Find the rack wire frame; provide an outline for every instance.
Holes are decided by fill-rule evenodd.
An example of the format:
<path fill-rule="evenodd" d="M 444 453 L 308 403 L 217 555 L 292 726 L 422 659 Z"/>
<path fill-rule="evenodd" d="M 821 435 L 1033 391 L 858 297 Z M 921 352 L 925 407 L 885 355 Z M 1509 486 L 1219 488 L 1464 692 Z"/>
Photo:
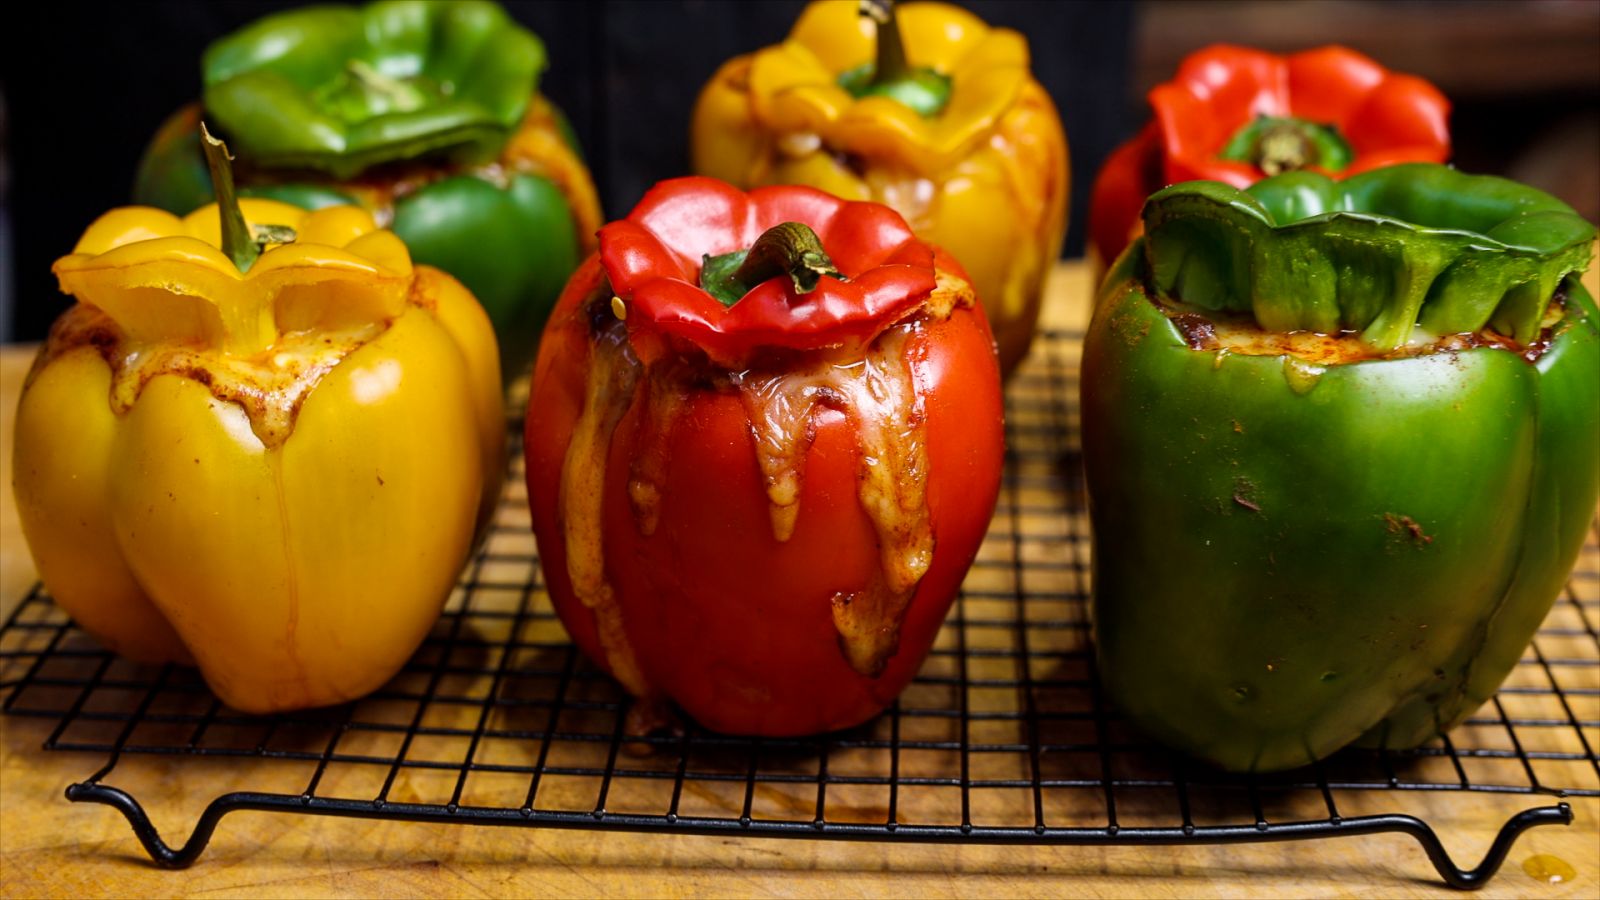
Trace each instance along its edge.
<path fill-rule="evenodd" d="M 1566 802 L 1532 806 L 1508 818 L 1477 867 L 1458 867 L 1428 823 L 1406 811 L 1417 791 L 1563 797 L 1600 795 L 1600 553 L 1593 534 L 1565 591 L 1501 693 L 1453 734 L 1406 752 L 1347 750 L 1313 767 L 1275 775 L 1227 776 L 1156 746 L 1124 724 L 1099 691 L 1088 638 L 1089 538 L 1077 438 L 1077 332 L 1049 332 L 1007 391 L 1008 452 L 1000 502 L 977 561 L 925 665 L 909 689 L 879 719 L 849 731 L 797 739 L 749 739 L 713 734 L 686 720 L 676 734 L 626 735 L 627 696 L 569 643 L 545 595 L 528 518 L 520 457 L 515 451 L 495 524 L 423 646 L 395 679 L 370 697 L 343 706 L 263 718 L 224 708 L 191 669 L 134 666 L 101 650 L 36 586 L 0 627 L 0 686 L 5 714 L 52 720 L 44 749 L 104 754 L 104 765 L 65 792 L 71 801 L 104 803 L 122 812 L 156 864 L 183 868 L 198 859 L 224 815 L 241 810 L 488 825 L 909 842 L 1098 845 L 1215 844 L 1402 833 L 1418 840 L 1446 885 L 1469 890 L 1488 883 L 1523 830 L 1573 821 Z M 212 800 L 183 844 L 165 842 L 138 799 L 107 781 L 150 757 L 195 760 L 240 759 L 304 775 L 299 792 L 234 789 Z M 1393 812 L 1346 816 L 1339 802 L 1353 793 L 1386 792 Z"/>

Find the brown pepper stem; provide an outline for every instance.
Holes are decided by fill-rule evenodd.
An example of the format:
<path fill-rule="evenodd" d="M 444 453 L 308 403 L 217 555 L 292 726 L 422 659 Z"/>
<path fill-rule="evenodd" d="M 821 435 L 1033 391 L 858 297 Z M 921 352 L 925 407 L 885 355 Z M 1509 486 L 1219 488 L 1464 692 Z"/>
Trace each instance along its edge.
<path fill-rule="evenodd" d="M 871 18 L 876 25 L 876 58 L 871 85 L 883 85 L 907 79 L 913 72 L 907 60 L 893 0 L 860 0 L 858 10 L 860 16 Z"/>
<path fill-rule="evenodd" d="M 745 285 L 754 285 L 781 274 L 789 274 L 798 293 L 806 293 L 816 288 L 821 275 L 843 278 L 824 250 L 817 235 L 809 226 L 799 222 L 785 222 L 768 229 L 752 245 L 744 261 L 733 274 L 734 280 Z"/>

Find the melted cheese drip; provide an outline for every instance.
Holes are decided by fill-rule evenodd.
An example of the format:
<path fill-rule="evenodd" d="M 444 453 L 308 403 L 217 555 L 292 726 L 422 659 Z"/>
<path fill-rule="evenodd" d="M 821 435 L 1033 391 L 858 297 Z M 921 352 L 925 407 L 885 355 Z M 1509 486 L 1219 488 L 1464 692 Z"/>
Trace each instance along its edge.
<path fill-rule="evenodd" d="M 112 369 L 111 406 L 119 416 L 130 410 L 150 380 L 162 375 L 176 375 L 206 386 L 217 399 L 243 408 L 253 433 L 268 448 L 280 446 L 292 432 L 302 403 L 324 376 L 351 353 L 383 332 L 388 323 L 368 323 L 341 330 L 324 330 L 284 333 L 271 349 L 248 356 L 236 356 L 205 347 L 176 344 L 140 344 L 128 339 L 106 314 L 83 302 L 72 307 L 53 326 L 46 348 L 35 368 L 78 346 L 95 346 Z"/>
<path fill-rule="evenodd" d="M 924 431 L 925 409 L 906 356 L 906 343 L 921 327 L 915 322 L 897 326 L 880 337 L 863 359 L 844 366 L 825 361 L 813 368 L 769 373 L 746 371 L 732 376 L 749 413 L 758 460 L 767 484 L 774 537 L 782 542 L 792 536 L 797 514 L 803 462 L 815 434 L 811 416 L 819 403 L 844 412 L 857 436 L 860 458 L 858 500 L 877 531 L 881 569 L 864 590 L 836 593 L 831 600 L 832 615 L 844 656 L 855 670 L 866 676 L 878 676 L 898 647 L 900 623 L 919 582 L 931 564 L 934 542 L 926 501 L 927 459 Z"/>
<path fill-rule="evenodd" d="M 575 595 L 595 616 L 598 637 L 613 675 L 636 697 L 649 693 L 623 624 L 614 589 L 606 577 L 603 544 L 604 489 L 608 452 L 615 429 L 632 402 L 641 367 L 628 344 L 626 328 L 613 319 L 592 345 L 584 408 L 575 425 L 562 467 L 560 498 L 568 575 Z"/>
<path fill-rule="evenodd" d="M 766 485 L 773 536 L 780 542 L 792 538 L 797 521 L 805 458 L 816 434 L 812 416 L 819 404 L 846 414 L 859 448 L 858 501 L 877 533 L 880 563 L 869 583 L 859 590 L 836 592 L 829 601 L 842 655 L 858 673 L 876 678 L 898 649 L 901 624 L 915 591 L 931 565 L 935 544 L 927 502 L 926 410 L 908 357 L 927 319 L 943 319 L 976 301 L 970 284 L 942 271 L 921 313 L 883 333 L 860 359 L 818 358 L 811 365 L 729 372 L 676 359 L 663 360 L 645 371 L 630 347 L 625 326 L 608 313 L 594 310 L 595 332 L 585 400 L 564 459 L 560 498 L 569 577 L 579 601 L 594 612 L 599 638 L 614 676 L 636 697 L 652 696 L 625 632 L 614 588 L 606 578 L 602 520 L 606 462 L 616 427 L 639 395 L 638 381 L 644 378 L 636 455 L 630 465 L 627 492 L 639 532 L 647 538 L 657 530 L 673 424 L 692 390 L 737 389 L 750 421 L 755 454 Z"/>
<path fill-rule="evenodd" d="M 798 502 L 804 461 L 815 434 L 811 415 L 818 402 L 842 410 L 844 398 L 835 388 L 840 370 L 831 364 L 818 369 L 770 374 L 755 374 L 748 371 L 733 373 L 730 377 L 739 391 L 750 422 L 759 467 L 766 483 L 772 532 L 775 539 L 783 543 L 792 536 L 798 517 Z"/>
<path fill-rule="evenodd" d="M 891 382 L 906 386 L 900 393 L 907 404 L 916 404 L 916 416 L 921 417 L 921 399 L 909 383 L 909 371 L 898 358 L 908 332 L 918 327 L 908 322 L 883 334 L 865 360 L 842 364 L 826 360 L 812 368 L 776 374 L 748 370 L 729 374 L 730 381 L 739 388 L 752 428 L 760 467 L 766 482 L 774 537 L 781 542 L 790 539 L 798 514 L 798 502 L 804 459 L 815 436 L 811 415 L 818 404 L 849 413 L 869 407 L 854 401 L 858 382 L 847 374 L 862 367 L 867 384 L 881 390 Z M 947 319 L 957 308 L 972 306 L 977 300 L 970 284 L 945 270 L 937 271 L 935 290 L 927 298 L 923 316 L 937 320 Z M 901 378 L 885 375 L 884 354 L 897 358 Z M 871 409 L 894 408 L 877 402 Z M 879 418 L 869 417 L 876 428 Z"/>

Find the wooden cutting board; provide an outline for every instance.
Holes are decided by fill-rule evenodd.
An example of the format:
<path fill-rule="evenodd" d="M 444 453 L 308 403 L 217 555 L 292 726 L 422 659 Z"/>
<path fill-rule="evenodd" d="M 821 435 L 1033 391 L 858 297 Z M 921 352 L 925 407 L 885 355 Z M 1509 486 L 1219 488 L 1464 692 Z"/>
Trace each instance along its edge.
<path fill-rule="evenodd" d="M 1440 886 L 1419 845 L 1401 835 L 1231 847 L 1129 848 L 936 846 L 480 828 L 246 813 L 225 817 L 209 848 L 192 869 L 166 872 L 151 865 L 123 817 L 105 807 L 68 803 L 61 792 L 103 764 L 102 755 L 41 751 L 50 723 L 0 716 L 0 896 L 154 895 L 175 896 L 383 895 L 388 896 L 594 895 L 831 897 L 869 895 L 920 896 L 1119 897 L 1460 896 Z M 1534 829 L 1520 840 L 1487 894 L 1495 896 L 1594 897 L 1600 890 L 1600 799 L 1574 800 L 1574 825 Z M 116 782 L 142 799 L 169 842 L 178 843 L 213 796 L 240 787 L 297 791 L 303 784 L 272 784 L 273 772 L 259 762 L 234 760 L 210 763 L 144 757 L 119 765 Z M 1374 791 L 1357 798 L 1365 807 L 1342 808 L 1346 815 L 1404 810 L 1434 825 L 1459 864 L 1475 864 L 1507 817 L 1542 800 L 1532 797 Z M 36 577 L 18 526 L 9 484 L 12 417 L 33 347 L 0 349 L 0 493 L 0 615 L 9 615 Z M 1045 317 L 1047 328 L 1081 327 L 1088 315 L 1089 273 L 1082 262 L 1066 262 L 1053 275 Z M 1538 855 L 1553 856 L 1572 865 L 1577 876 L 1561 884 L 1544 884 L 1524 872 L 1523 863 Z M 1575 697 L 1579 719 L 1600 721 L 1600 694 Z M 1596 294 L 1596 270 L 1585 279 Z"/>

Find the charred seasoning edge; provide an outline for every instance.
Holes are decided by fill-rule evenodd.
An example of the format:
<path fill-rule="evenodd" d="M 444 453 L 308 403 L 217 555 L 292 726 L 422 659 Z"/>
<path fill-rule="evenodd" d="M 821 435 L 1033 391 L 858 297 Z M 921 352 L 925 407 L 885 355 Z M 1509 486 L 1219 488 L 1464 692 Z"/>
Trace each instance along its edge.
<path fill-rule="evenodd" d="M 293 332 L 281 335 L 275 345 L 252 356 L 236 356 L 208 346 L 181 344 L 141 344 L 133 342 L 107 314 L 90 304 L 77 302 L 56 320 L 27 377 L 28 385 L 46 365 L 65 353 L 86 346 L 94 348 L 111 369 L 110 406 L 119 417 L 133 407 L 149 382 L 162 375 L 174 375 L 204 386 L 218 401 L 234 404 L 245 412 L 253 433 L 268 448 L 281 446 L 292 433 L 305 400 L 345 358 L 389 330 L 391 319 L 332 332 L 315 331 Z M 407 299 L 407 308 L 434 309 L 437 300 L 427 293 L 423 277 L 413 279 Z"/>

